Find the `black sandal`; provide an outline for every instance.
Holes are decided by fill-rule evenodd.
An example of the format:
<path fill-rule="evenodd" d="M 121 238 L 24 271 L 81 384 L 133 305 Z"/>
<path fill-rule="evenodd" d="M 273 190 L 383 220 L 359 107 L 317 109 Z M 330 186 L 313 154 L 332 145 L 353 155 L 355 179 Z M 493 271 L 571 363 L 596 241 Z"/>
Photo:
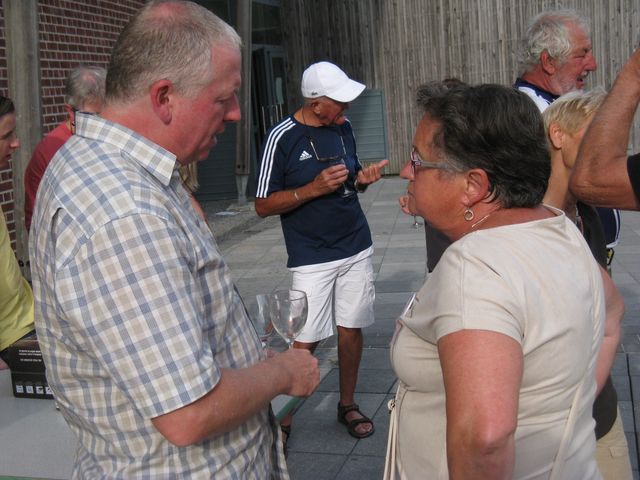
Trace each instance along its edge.
<path fill-rule="evenodd" d="M 344 406 L 338 403 L 337 414 L 338 421 L 346 426 L 349 434 L 354 437 L 360 439 L 368 437 L 374 433 L 375 429 L 373 421 L 363 414 L 360 410 L 358 405 L 354 403 L 353 404 Z M 370 423 L 372 427 L 371 430 L 365 433 L 359 433 L 356 429 L 357 426 L 364 423 Z M 360 414 L 362 418 L 358 418 L 347 422 L 346 416 L 348 413 L 354 411 Z"/>
<path fill-rule="evenodd" d="M 284 455 L 286 459 L 288 455 L 288 448 L 287 444 L 291 435 L 291 425 L 282 425 L 281 423 L 280 427 L 282 434 Z"/>

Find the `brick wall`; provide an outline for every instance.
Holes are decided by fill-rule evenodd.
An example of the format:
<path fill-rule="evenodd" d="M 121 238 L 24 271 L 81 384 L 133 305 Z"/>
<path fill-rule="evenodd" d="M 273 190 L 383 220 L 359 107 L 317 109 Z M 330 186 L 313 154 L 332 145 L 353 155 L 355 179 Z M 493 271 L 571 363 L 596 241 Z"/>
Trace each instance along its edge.
<path fill-rule="evenodd" d="M 0 206 L 4 210 L 11 237 L 13 242 L 15 237 L 15 233 L 13 209 L 13 195 L 12 176 L 10 170 L 0 170 Z M 0 5 L 0 95 L 7 96 L 8 92 L 8 86 L 7 61 L 5 45 L 4 10 Z"/>
<path fill-rule="evenodd" d="M 146 1 L 142 0 L 40 0 L 38 4 L 39 39 L 41 74 L 41 88 L 43 135 L 51 130 L 66 117 L 63 109 L 64 97 L 64 80 L 71 69 L 79 65 L 97 65 L 106 67 L 112 47 L 119 33 L 128 20 Z M 6 215 L 8 229 L 13 241 L 15 237 L 15 222 L 14 215 L 12 178 L 10 170 L 0 171 L 0 204 Z M 7 64 L 5 47 L 4 10 L 0 5 L 0 94 L 7 95 Z"/>
<path fill-rule="evenodd" d="M 132 14 L 145 3 L 144 0 L 41 0 L 39 4 L 40 49 L 43 127 L 46 133 L 65 118 L 62 107 L 64 100 L 64 81 L 69 71 L 79 65 L 90 65 L 107 66 L 111 50 L 119 33 Z"/>

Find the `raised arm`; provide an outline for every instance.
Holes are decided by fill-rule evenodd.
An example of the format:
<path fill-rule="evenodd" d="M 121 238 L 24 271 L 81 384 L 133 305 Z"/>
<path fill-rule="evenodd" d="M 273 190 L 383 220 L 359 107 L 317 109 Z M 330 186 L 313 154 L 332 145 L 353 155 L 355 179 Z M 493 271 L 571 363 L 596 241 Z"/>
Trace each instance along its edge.
<path fill-rule="evenodd" d="M 261 217 L 266 217 L 272 215 L 277 215 L 288 212 L 313 199 L 330 193 L 334 191 L 347 179 L 348 171 L 344 165 L 335 165 L 322 170 L 310 183 L 298 188 L 278 191 L 271 193 L 265 198 L 255 198 L 255 209 L 257 214 Z"/>
<path fill-rule="evenodd" d="M 570 182 L 570 188 L 576 197 L 588 204 L 634 210 L 640 208 L 630 180 L 627 168 L 627 150 L 629 138 L 629 132 L 640 98 L 640 50 L 638 48 L 623 67 L 603 104 L 597 112 L 582 141 Z"/>
<path fill-rule="evenodd" d="M 516 430 L 519 392 L 523 371 L 523 356 L 520 344 L 508 336 L 499 333 L 481 330 L 463 330 L 442 337 L 437 344 L 443 373 L 446 397 L 447 437 L 447 454 L 450 479 L 510 479 L 513 471 L 515 454 L 514 434 Z"/>
<path fill-rule="evenodd" d="M 286 213 L 313 199 L 334 192 L 347 178 L 348 172 L 343 165 L 336 165 L 327 168 L 320 172 L 313 181 L 302 187 L 274 192 L 265 198 L 256 198 L 255 203 L 256 213 L 261 217 Z M 379 180 L 383 169 L 388 164 L 388 160 L 384 159 L 359 171 L 357 177 L 358 190 L 362 191 L 369 185 Z"/>

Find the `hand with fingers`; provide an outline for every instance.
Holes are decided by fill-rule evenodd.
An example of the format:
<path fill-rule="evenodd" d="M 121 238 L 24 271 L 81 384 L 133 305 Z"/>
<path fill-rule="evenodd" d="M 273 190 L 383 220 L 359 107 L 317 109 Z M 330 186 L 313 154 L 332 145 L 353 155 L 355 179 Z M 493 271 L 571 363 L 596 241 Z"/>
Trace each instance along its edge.
<path fill-rule="evenodd" d="M 304 349 L 291 348 L 270 357 L 267 361 L 276 363 L 283 373 L 287 375 L 288 379 L 286 391 L 283 393 L 293 396 L 305 397 L 311 395 L 318 385 L 320 381 L 320 372 L 318 366 L 318 361 L 308 350 Z"/>
<path fill-rule="evenodd" d="M 325 195 L 333 192 L 347 180 L 348 174 L 348 170 L 344 164 L 337 164 L 324 169 L 316 176 L 312 183 L 314 189 L 318 195 Z"/>
<path fill-rule="evenodd" d="M 403 213 L 404 213 L 408 215 L 413 215 L 413 213 L 409 208 L 409 195 L 407 194 L 402 196 L 398 199 L 400 207 Z"/>
<path fill-rule="evenodd" d="M 357 177 L 357 184 L 360 186 L 367 186 L 377 181 L 381 178 L 384 167 L 390 162 L 387 158 L 376 163 L 369 165 L 358 172 Z"/>

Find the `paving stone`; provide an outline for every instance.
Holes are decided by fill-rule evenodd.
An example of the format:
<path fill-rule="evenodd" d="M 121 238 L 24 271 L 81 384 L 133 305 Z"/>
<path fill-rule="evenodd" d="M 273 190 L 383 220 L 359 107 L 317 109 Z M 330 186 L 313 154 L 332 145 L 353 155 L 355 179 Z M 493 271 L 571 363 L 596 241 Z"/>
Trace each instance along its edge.
<path fill-rule="evenodd" d="M 612 375 L 612 380 L 615 388 L 617 392 L 618 400 L 619 402 L 624 401 L 632 401 L 631 394 L 630 381 L 628 375 Z"/>
<path fill-rule="evenodd" d="M 376 348 L 371 349 L 364 349 L 363 352 L 361 363 L 362 366 L 368 369 L 378 369 L 382 370 L 386 369 L 390 369 L 390 364 L 389 359 L 388 348 L 384 349 Z"/>
<path fill-rule="evenodd" d="M 622 338 L 623 343 L 630 344 L 634 343 L 640 346 L 640 337 L 637 333 L 633 331 L 637 326 L 634 322 L 622 328 L 623 333 Z"/>
<path fill-rule="evenodd" d="M 345 455 L 338 455 L 311 453 L 296 452 L 290 451 L 287 460 L 288 469 L 291 480 L 332 480 L 336 478 L 348 457 Z"/>
<path fill-rule="evenodd" d="M 378 369 L 374 370 L 361 366 L 358 376 L 356 402 L 360 393 L 388 393 L 395 383 L 396 377 L 389 364 L 387 369 L 382 370 Z M 334 368 L 323 380 L 317 388 L 317 392 L 339 392 L 339 368 Z"/>
<path fill-rule="evenodd" d="M 614 282 L 618 285 L 618 286 L 626 284 L 635 283 L 636 281 L 633 277 L 633 276 L 626 272 L 623 272 L 619 270 L 618 270 L 613 273 Z M 636 247 L 633 248 L 637 248 L 637 245 Z"/>
<path fill-rule="evenodd" d="M 624 430 L 630 432 L 634 432 L 634 421 L 633 402 L 628 400 L 619 401 L 618 407 L 619 407 L 621 418 L 623 422 Z"/>
<path fill-rule="evenodd" d="M 628 359 L 629 375 L 632 377 L 640 375 L 640 354 L 632 353 L 627 355 Z"/>
<path fill-rule="evenodd" d="M 389 293 L 402 292 L 415 292 L 419 290 L 422 286 L 424 282 L 422 279 L 415 279 L 413 280 L 398 280 L 380 281 L 376 282 L 376 291 L 379 292 Z"/>
<path fill-rule="evenodd" d="M 335 480 L 368 480 L 381 478 L 384 467 L 384 457 L 375 457 L 350 455 Z"/>
<path fill-rule="evenodd" d="M 640 294 L 640 285 L 637 283 L 627 283 L 618 285 L 617 285 L 620 292 L 625 298 L 629 297 L 637 299 Z M 633 273 L 635 279 L 640 279 L 640 277 Z"/>
<path fill-rule="evenodd" d="M 365 334 L 364 338 L 363 343 L 364 348 L 388 348 L 389 346 L 391 336 L 386 333 L 373 333 L 371 334 Z"/>
<path fill-rule="evenodd" d="M 379 318 L 376 310 L 376 322 L 372 325 L 362 330 L 365 337 L 369 335 L 387 335 L 390 341 L 391 336 L 395 330 L 395 320 L 401 311 L 401 307 L 395 304 L 389 311 L 389 316 Z"/>
<path fill-rule="evenodd" d="M 640 353 L 640 343 L 638 343 L 637 339 L 635 339 L 631 341 L 627 341 L 626 337 L 621 343 L 622 348 L 625 353 Z"/>
<path fill-rule="evenodd" d="M 403 295 L 402 298 L 397 301 L 390 302 L 384 303 L 379 301 L 380 295 L 385 292 L 379 292 L 377 295 L 376 301 L 374 305 L 374 310 L 376 319 L 393 319 L 397 318 L 400 313 L 410 297 L 410 295 Z"/>
<path fill-rule="evenodd" d="M 628 375 L 627 355 L 623 353 L 617 353 L 614 362 L 611 374 L 614 375 Z"/>
<path fill-rule="evenodd" d="M 425 262 L 426 256 L 426 249 L 423 241 L 421 245 L 415 246 L 403 246 L 403 248 L 387 248 L 386 255 L 385 253 L 384 261 L 392 264 L 395 263 L 407 263 L 412 264 Z M 419 269 L 424 270 L 423 265 Z"/>

